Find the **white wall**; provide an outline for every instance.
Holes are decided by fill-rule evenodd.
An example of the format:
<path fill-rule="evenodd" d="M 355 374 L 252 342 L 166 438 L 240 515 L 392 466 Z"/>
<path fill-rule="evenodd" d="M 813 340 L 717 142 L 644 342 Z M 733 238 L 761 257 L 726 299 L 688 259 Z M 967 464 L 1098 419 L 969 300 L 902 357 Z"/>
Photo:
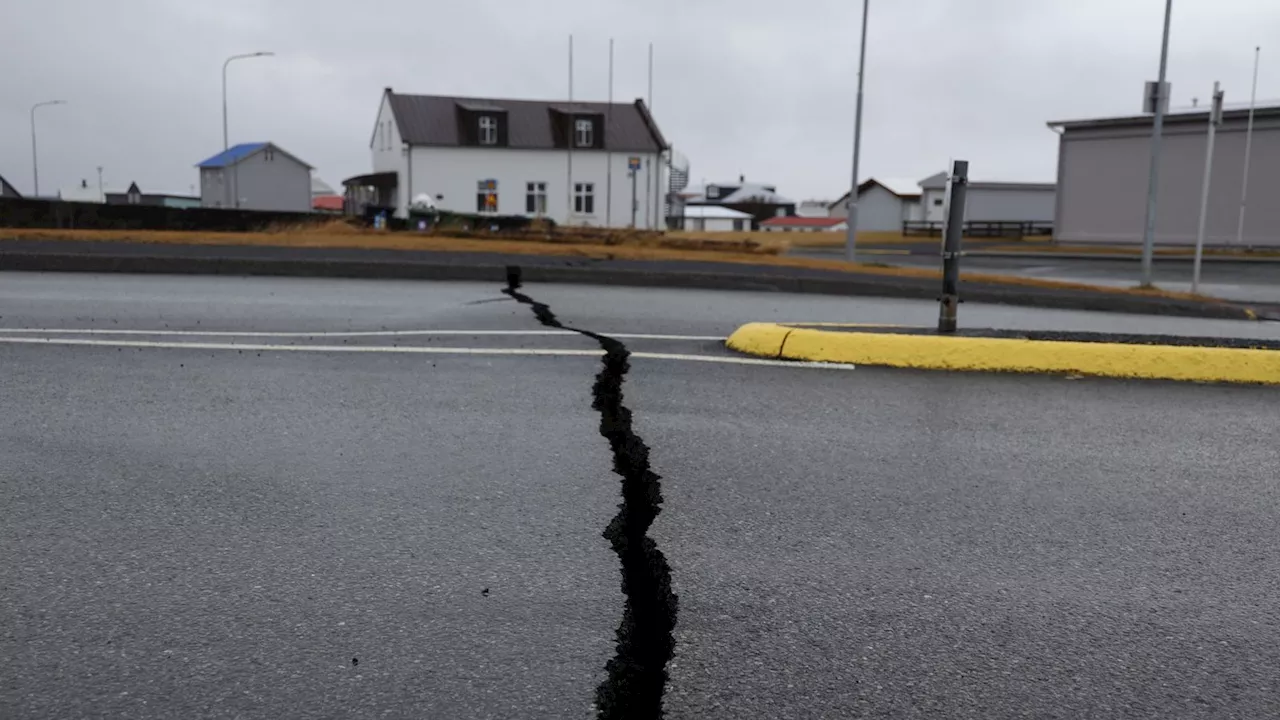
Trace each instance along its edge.
<path fill-rule="evenodd" d="M 389 96 L 384 93 L 375 124 L 370 146 L 373 172 L 396 172 L 401 179 L 397 186 L 398 197 L 396 214 L 402 217 L 407 216 L 407 207 L 411 199 L 408 195 L 403 179 L 407 176 L 408 152 L 403 146 L 402 139 L 390 107 Z"/>
<path fill-rule="evenodd" d="M 409 164 L 413 175 L 406 183 L 407 171 L 401 171 L 401 205 L 398 211 L 403 214 L 405 198 L 410 194 L 444 195 L 437 203 L 442 210 L 476 213 L 477 183 L 491 178 L 498 182 L 498 215 L 526 215 L 526 183 L 544 181 L 547 185 L 547 216 L 560 224 L 604 226 L 627 227 L 631 221 L 631 181 L 628 175 L 628 156 L 637 155 L 648 165 L 638 172 L 636 187 L 636 226 L 640 228 L 664 227 L 660 216 L 661 170 L 657 154 L 614 153 L 612 157 L 612 208 L 606 208 L 608 155 L 601 151 L 574 151 L 573 156 L 573 183 L 594 183 L 595 211 L 591 216 L 571 215 L 568 161 L 568 152 L 564 150 L 524 150 L 505 148 L 447 147 L 419 147 L 413 147 Z M 656 196 L 652 184 L 657 176 L 659 192 Z"/>
<path fill-rule="evenodd" d="M 683 229 L 687 231 L 701 231 L 720 232 L 741 231 L 750 229 L 751 218 L 745 218 L 738 220 L 730 218 L 702 218 L 684 217 L 683 222 Z"/>
<path fill-rule="evenodd" d="M 923 212 L 923 220 L 931 222 L 943 222 L 946 220 L 944 212 L 945 210 L 945 189 L 927 189 L 922 190 L 921 201 Z"/>

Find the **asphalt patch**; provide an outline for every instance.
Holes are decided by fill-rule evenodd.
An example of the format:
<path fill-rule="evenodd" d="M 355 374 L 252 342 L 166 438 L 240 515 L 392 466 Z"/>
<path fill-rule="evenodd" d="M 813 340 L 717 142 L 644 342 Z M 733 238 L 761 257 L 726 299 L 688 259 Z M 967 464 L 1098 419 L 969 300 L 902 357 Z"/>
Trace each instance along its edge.
<path fill-rule="evenodd" d="M 652 471 L 647 444 L 634 432 L 631 411 L 624 403 L 622 386 L 629 368 L 629 349 L 617 339 L 563 324 L 549 306 L 519 291 L 522 275 L 519 267 L 508 267 L 505 294 L 530 308 L 543 326 L 572 331 L 595 340 L 605 352 L 600 372 L 595 377 L 592 408 L 600 414 L 599 434 L 608 441 L 613 455 L 614 471 L 622 480 L 622 500 L 619 511 L 603 532 L 621 561 L 624 614 L 617 631 L 616 655 L 606 663 L 606 678 L 596 690 L 597 716 L 603 720 L 662 718 L 662 696 L 668 676 L 666 666 L 674 652 L 674 629 L 678 612 L 678 598 L 672 590 L 670 564 L 647 532 L 661 510 L 661 477 Z"/>
<path fill-rule="evenodd" d="M 960 329 L 953 333 L 942 333 L 933 328 L 881 326 L 845 326 L 788 324 L 787 327 L 821 330 L 828 332 L 844 332 L 942 336 L 979 338 L 1126 344 L 1195 347 L 1220 347 L 1224 348 L 1280 350 L 1280 340 L 1220 337 L 1069 331 L 1044 331 L 976 328 Z"/>

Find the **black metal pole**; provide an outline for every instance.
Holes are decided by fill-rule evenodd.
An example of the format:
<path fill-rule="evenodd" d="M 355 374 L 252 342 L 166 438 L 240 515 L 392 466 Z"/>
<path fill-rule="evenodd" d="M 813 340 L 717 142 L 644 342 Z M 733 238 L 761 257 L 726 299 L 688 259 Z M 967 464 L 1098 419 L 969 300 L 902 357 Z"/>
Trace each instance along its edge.
<path fill-rule="evenodd" d="M 948 188 L 946 227 L 944 233 L 943 256 L 943 286 L 938 327 L 939 333 L 954 333 L 957 328 L 957 318 L 959 265 L 964 219 L 965 202 L 967 191 L 967 181 L 968 161 L 956 160 L 953 164 L 950 181 Z"/>

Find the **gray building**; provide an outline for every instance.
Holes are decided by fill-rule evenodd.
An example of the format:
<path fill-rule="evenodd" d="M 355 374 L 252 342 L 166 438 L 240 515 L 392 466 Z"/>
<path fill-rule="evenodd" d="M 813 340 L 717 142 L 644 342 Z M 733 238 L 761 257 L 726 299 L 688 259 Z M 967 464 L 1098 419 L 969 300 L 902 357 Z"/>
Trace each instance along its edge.
<path fill-rule="evenodd" d="M 1054 235 L 1058 241 L 1078 243 L 1141 243 L 1145 222 L 1152 127 L 1151 115 L 1051 122 L 1048 126 L 1059 133 L 1058 191 Z M 1174 112 L 1166 117 L 1162 143 L 1155 239 L 1158 244 L 1177 245 L 1194 244 L 1197 233 L 1207 138 L 1208 111 Z M 1280 149 L 1280 104 L 1256 108 L 1251 150 L 1248 202 L 1242 245 L 1280 247 Z M 1226 111 L 1216 138 L 1206 225 L 1206 245 L 1235 245 L 1242 190 L 1248 109 Z"/>
<path fill-rule="evenodd" d="M 270 142 L 238 144 L 198 164 L 200 172 L 200 204 L 204 207 L 237 208 L 250 210 L 310 212 L 312 208 L 311 166 Z"/>
<path fill-rule="evenodd" d="M 1052 183 L 990 181 L 972 178 L 967 186 L 965 209 L 965 222 L 1029 222 L 1048 223 L 1054 220 L 1056 187 Z M 924 179 L 920 183 L 924 220 L 934 222 L 944 222 L 945 192 L 948 173 L 944 171 Z"/>
<path fill-rule="evenodd" d="M 915 180 L 870 178 L 860 183 L 858 187 L 858 232 L 902 232 L 904 222 L 922 220 L 921 189 Z M 847 218 L 850 193 L 830 204 L 828 211 L 830 217 Z"/>

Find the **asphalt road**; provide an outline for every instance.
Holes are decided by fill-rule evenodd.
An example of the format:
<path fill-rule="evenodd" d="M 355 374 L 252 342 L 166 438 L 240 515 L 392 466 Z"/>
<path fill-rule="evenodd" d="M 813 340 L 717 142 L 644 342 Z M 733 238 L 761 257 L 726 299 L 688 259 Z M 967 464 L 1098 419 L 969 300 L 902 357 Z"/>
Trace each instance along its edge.
<path fill-rule="evenodd" d="M 1140 278 L 1140 263 L 1135 259 L 1104 260 L 1100 259 L 1075 259 L 1047 254 L 1021 258 L 972 256 L 962 259 L 962 272 L 1001 274 L 1123 287 L 1135 286 Z M 1227 300 L 1275 304 L 1280 303 L 1280 262 L 1213 261 L 1202 263 L 1201 292 Z M 860 261 L 917 267 L 940 267 L 936 241 L 930 248 L 883 246 L 870 247 L 858 257 Z M 1178 291 L 1190 291 L 1193 264 L 1183 259 L 1157 258 L 1153 266 L 1153 281 L 1158 287 Z M 793 255 L 821 258 L 844 258 L 843 248 L 798 248 L 791 251 Z"/>
<path fill-rule="evenodd" d="M 619 510 L 622 482 L 598 410 L 599 340 L 547 327 L 494 284 L 0 274 L 0 480 L 3 557 L 0 717 L 593 717 L 625 604 L 618 557 L 602 534 Z M 937 310 L 929 303 L 747 293 L 532 286 L 522 289 L 566 325 L 619 338 L 632 354 L 621 390 L 664 501 L 648 535 L 665 557 L 678 606 L 664 699 L 666 718 L 971 717 L 1269 717 L 1280 713 L 1280 561 L 1273 551 L 1280 396 L 1273 389 L 739 363 L 714 340 L 747 319 L 928 322 Z M 1142 325 L 1142 331 L 1280 337 L 1277 325 L 973 307 L 961 314 L 983 324 L 1081 330 Z"/>

